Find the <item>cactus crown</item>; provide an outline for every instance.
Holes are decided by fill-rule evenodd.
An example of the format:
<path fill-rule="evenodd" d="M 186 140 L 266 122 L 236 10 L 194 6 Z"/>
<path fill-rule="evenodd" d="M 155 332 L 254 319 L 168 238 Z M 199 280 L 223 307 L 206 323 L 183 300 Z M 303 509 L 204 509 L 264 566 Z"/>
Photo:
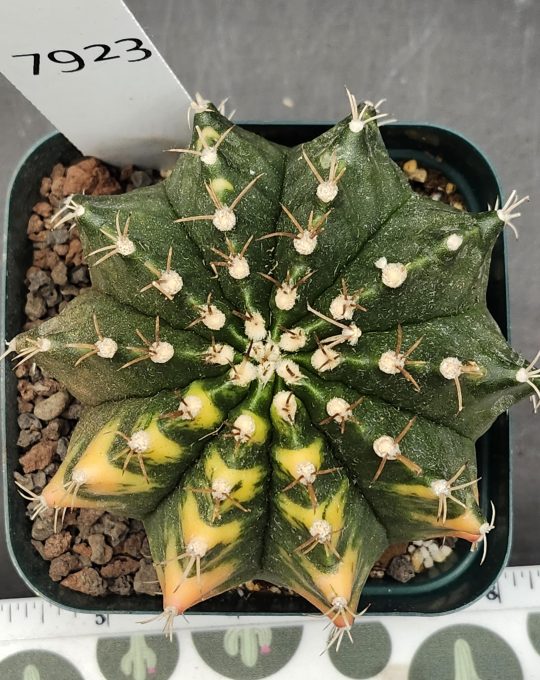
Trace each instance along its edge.
<path fill-rule="evenodd" d="M 293 589 L 323 611 L 341 631 L 350 629 L 370 567 L 390 543 L 456 535 L 485 548 L 492 525 L 479 508 L 474 441 L 515 401 L 536 392 L 539 372 L 510 348 L 485 307 L 485 296 L 492 246 L 505 224 L 515 217 L 514 203 L 472 216 L 413 194 L 401 170 L 390 160 L 377 126 L 381 115 L 370 102 L 357 107 L 351 94 L 351 114 L 326 133 L 299 148 L 285 149 L 232 124 L 209 102 L 196 103 L 192 147 L 180 150 L 177 165 L 166 181 L 118 197 L 73 196 L 61 221 L 76 220 L 90 267 L 93 289 L 70 303 L 60 315 L 17 337 L 9 346 L 19 362 L 31 359 L 62 381 L 86 406 L 61 467 L 39 498 L 39 508 L 102 507 L 144 520 L 169 619 L 200 601 L 256 577 Z"/>

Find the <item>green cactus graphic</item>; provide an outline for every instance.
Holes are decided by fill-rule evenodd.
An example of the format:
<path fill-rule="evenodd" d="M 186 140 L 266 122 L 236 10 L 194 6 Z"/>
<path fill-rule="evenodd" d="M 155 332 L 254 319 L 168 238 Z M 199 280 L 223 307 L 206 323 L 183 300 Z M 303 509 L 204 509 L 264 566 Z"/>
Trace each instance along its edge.
<path fill-rule="evenodd" d="M 37 667 L 31 664 L 24 668 L 22 680 L 41 680 L 41 676 Z"/>
<path fill-rule="evenodd" d="M 148 677 L 156 673 L 157 658 L 155 652 L 146 644 L 145 635 L 130 635 L 130 644 L 128 652 L 124 655 L 121 661 L 121 669 L 123 674 L 133 680 L 147 680 Z"/>
<path fill-rule="evenodd" d="M 470 645 L 463 639 L 458 639 L 454 644 L 455 680 L 482 680 L 478 674 L 477 674 Z"/>
<path fill-rule="evenodd" d="M 259 653 L 263 654 L 267 654 L 271 651 L 270 646 L 272 639 L 272 632 L 271 628 L 249 628 L 243 629 L 230 629 L 225 634 L 223 644 L 225 651 L 231 656 L 237 656 L 240 652 L 240 657 L 244 665 L 250 668 L 254 667 L 258 661 Z"/>

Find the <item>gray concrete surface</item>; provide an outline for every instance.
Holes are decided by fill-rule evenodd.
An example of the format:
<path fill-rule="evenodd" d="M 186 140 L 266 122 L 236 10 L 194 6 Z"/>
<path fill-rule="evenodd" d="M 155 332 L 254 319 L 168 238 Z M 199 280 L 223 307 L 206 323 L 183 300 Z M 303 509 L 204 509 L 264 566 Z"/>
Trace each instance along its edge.
<path fill-rule="evenodd" d="M 362 98 L 388 98 L 388 108 L 400 119 L 432 122 L 458 129 L 481 147 L 493 161 L 507 192 L 514 188 L 532 199 L 519 223 L 520 240 L 509 240 L 510 305 L 514 347 L 531 358 L 540 347 L 540 267 L 540 27 L 540 3 L 533 0 L 447 0 L 443 3 L 426 0 L 332 0 L 181 0 L 128 0 L 128 4 L 190 92 L 200 91 L 215 101 L 230 95 L 238 120 L 332 120 L 346 114 L 345 84 Z M 534 418 L 528 402 L 513 408 L 514 492 L 515 528 L 512 564 L 540 564 L 538 526 L 540 519 L 540 415 Z M 33 142 L 52 128 L 10 84 L 0 77 L 0 196 L 4 195 L 12 169 L 19 158 Z M 5 557 L 0 562 L 0 596 L 24 592 L 11 580 L 12 570 Z M 285 106 L 284 98 L 292 99 L 293 107 Z"/>

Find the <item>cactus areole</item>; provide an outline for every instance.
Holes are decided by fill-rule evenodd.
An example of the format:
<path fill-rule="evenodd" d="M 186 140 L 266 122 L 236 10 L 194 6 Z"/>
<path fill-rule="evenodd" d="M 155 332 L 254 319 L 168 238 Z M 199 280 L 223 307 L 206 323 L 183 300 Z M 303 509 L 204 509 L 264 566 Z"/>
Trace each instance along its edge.
<path fill-rule="evenodd" d="M 390 543 L 457 536 L 484 550 L 494 521 L 479 509 L 474 441 L 513 403 L 538 392 L 539 371 L 510 348 L 486 308 L 485 298 L 492 247 L 502 229 L 516 217 L 516 194 L 502 207 L 471 215 L 416 195 L 389 156 L 378 131 L 381 115 L 371 103 L 358 106 L 350 94 L 351 114 L 333 128 L 299 148 L 283 148 L 230 123 L 211 103 L 196 104 L 191 148 L 171 150 L 179 156 L 174 170 L 162 183 L 118 196 L 72 196 L 60 221 L 76 221 L 94 286 L 67 305 L 62 313 L 9 342 L 16 362 L 31 360 L 60 380 L 86 406 L 61 467 L 42 493 L 36 509 L 104 508 L 144 521 L 168 619 L 202 601 L 257 577 L 293 589 L 331 619 L 338 632 L 348 631 L 355 618 L 362 588 L 374 562 Z"/>

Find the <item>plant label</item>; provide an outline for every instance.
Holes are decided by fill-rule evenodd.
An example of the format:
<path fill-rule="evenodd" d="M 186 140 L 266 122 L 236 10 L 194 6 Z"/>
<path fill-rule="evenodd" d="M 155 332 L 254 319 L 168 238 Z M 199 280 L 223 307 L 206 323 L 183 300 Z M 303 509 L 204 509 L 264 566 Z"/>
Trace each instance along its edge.
<path fill-rule="evenodd" d="M 187 119 L 187 112 L 191 98 L 122 0 L 19 0 L 0 3 L 0 70 L 82 153 L 95 156 L 117 165 L 135 164 L 145 167 L 168 168 L 175 162 L 176 156 L 163 151 L 169 148 L 187 145 L 191 135 Z"/>

